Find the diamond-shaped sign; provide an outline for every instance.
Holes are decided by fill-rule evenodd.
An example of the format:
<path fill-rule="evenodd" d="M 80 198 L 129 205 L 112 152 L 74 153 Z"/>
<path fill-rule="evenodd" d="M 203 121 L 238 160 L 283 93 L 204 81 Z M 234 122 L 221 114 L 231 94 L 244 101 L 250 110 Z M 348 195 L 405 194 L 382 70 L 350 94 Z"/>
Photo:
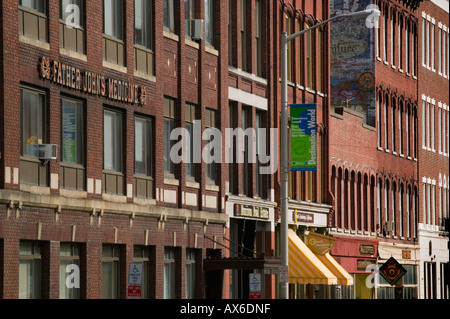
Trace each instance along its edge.
<path fill-rule="evenodd" d="M 400 280 L 406 273 L 407 272 L 402 265 L 397 262 L 392 256 L 379 270 L 380 275 L 392 286 L 394 286 L 398 280 Z"/>

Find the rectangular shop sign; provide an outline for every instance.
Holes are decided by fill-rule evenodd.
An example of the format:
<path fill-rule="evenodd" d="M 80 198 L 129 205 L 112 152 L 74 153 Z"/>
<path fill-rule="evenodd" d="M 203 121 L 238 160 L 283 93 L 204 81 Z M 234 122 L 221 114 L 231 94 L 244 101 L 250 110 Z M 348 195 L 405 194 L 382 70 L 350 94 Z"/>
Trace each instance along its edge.
<path fill-rule="evenodd" d="M 317 104 L 294 104 L 290 106 L 291 118 L 291 148 L 290 152 L 291 166 L 291 171 L 317 171 Z"/>

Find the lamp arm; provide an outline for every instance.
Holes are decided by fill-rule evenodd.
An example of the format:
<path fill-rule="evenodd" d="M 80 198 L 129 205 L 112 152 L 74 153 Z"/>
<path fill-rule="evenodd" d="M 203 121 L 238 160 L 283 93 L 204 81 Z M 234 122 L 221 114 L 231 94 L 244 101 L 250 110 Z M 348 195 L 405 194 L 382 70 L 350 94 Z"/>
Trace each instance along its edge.
<path fill-rule="evenodd" d="M 355 14 L 353 13 L 346 13 L 348 14 L 344 14 L 338 15 L 324 21 L 314 25 L 309 28 L 298 32 L 287 37 L 287 42 L 288 42 L 300 36 L 305 33 L 329 23 L 340 18 L 349 17 L 351 17 Z"/>

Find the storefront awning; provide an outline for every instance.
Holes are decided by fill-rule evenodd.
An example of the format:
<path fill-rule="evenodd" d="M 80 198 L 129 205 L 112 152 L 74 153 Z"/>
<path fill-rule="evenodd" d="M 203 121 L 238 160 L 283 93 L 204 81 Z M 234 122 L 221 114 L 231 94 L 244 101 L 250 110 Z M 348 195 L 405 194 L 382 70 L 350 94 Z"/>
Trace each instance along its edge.
<path fill-rule="evenodd" d="M 335 259 L 328 253 L 322 256 L 318 255 L 316 255 L 323 264 L 337 277 L 338 281 L 338 285 L 345 285 L 349 286 L 353 285 L 353 278 Z"/>
<path fill-rule="evenodd" d="M 338 279 L 330 270 L 306 245 L 297 235 L 292 229 L 289 229 L 289 283 L 310 284 L 338 285 Z"/>

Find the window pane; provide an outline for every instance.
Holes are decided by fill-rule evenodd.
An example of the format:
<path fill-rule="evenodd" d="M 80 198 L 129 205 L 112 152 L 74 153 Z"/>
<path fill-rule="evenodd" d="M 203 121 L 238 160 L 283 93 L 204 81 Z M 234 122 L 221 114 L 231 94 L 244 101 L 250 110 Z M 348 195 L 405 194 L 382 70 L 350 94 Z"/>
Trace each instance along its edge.
<path fill-rule="evenodd" d="M 141 174 L 151 176 L 151 121 L 143 119 L 136 119 L 135 122 L 135 174 Z"/>
<path fill-rule="evenodd" d="M 62 157 L 64 162 L 69 162 L 79 164 L 83 164 L 83 152 L 82 148 L 83 142 L 83 115 L 82 104 L 72 101 L 63 99 L 62 102 L 63 107 L 62 118 Z"/>
<path fill-rule="evenodd" d="M 66 20 L 68 16 L 74 14 L 74 11 L 67 7 L 70 5 L 74 5 L 78 6 L 78 12 L 80 13 L 79 17 L 76 17 L 80 20 L 79 21 L 81 27 L 83 24 L 83 0 L 60 0 L 60 18 L 64 20 Z"/>
<path fill-rule="evenodd" d="M 163 6 L 164 5 L 163 9 L 164 19 L 164 27 L 168 29 L 170 30 L 168 31 L 174 32 L 174 23 L 173 18 L 174 20 L 173 4 L 173 0 L 164 0 Z"/>
<path fill-rule="evenodd" d="M 122 138 L 121 125 L 122 118 L 120 113 L 117 113 L 105 111 L 104 114 L 104 169 L 107 170 L 121 171 L 122 142 Z"/>
<path fill-rule="evenodd" d="M 104 33 L 111 36 L 118 38 L 118 39 L 122 39 L 122 12 L 123 14 L 122 5 L 122 0 L 104 0 Z"/>
<path fill-rule="evenodd" d="M 41 13 L 45 13 L 45 0 L 20 0 L 19 3 L 20 5 L 28 8 L 33 9 Z"/>
<path fill-rule="evenodd" d="M 171 162 L 170 153 L 171 149 L 173 145 L 173 141 L 170 140 L 170 136 L 172 131 L 174 127 L 174 120 L 166 118 L 165 117 L 164 124 L 164 166 L 165 172 L 167 172 L 173 174 L 174 172 L 174 166 L 172 160 Z"/>
<path fill-rule="evenodd" d="M 152 49 L 152 17 L 153 13 L 152 6 L 152 0 L 135 0 L 135 42 L 136 44 L 144 46 L 149 49 Z"/>

